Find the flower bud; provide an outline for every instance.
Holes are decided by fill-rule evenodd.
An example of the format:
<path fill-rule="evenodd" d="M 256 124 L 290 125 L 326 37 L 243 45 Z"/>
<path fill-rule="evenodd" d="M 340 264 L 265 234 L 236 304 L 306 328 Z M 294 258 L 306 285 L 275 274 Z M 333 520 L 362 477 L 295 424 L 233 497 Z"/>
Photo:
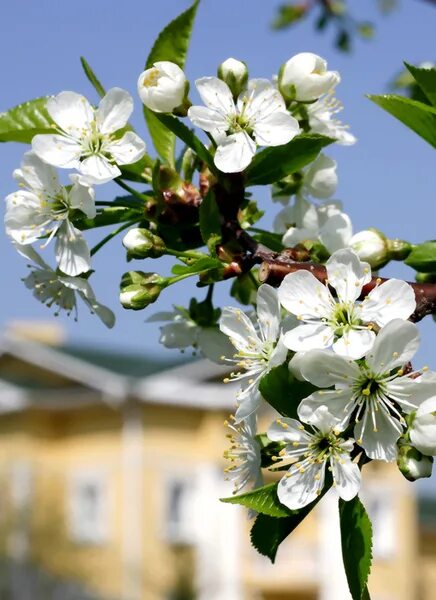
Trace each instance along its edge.
<path fill-rule="evenodd" d="M 166 248 L 162 239 L 148 230 L 141 228 L 134 228 L 129 230 L 124 237 L 122 242 L 127 251 L 127 256 L 128 260 L 135 258 L 141 259 L 146 258 L 160 258 L 165 252 Z"/>
<path fill-rule="evenodd" d="M 155 273 L 145 273 L 141 271 L 129 271 L 123 275 L 120 285 L 120 302 L 124 308 L 128 309 L 139 310 L 145 308 L 150 304 L 156 301 L 162 291 L 168 284 L 167 278 L 162 277 Z"/>
<path fill-rule="evenodd" d="M 398 468 L 406 479 L 410 481 L 416 481 L 417 479 L 430 477 L 432 473 L 433 461 L 433 457 L 424 455 L 412 446 L 406 444 L 401 446 L 400 445 L 397 461 Z"/>
<path fill-rule="evenodd" d="M 167 61 L 158 61 L 150 68 L 141 73 L 138 79 L 138 93 L 144 105 L 154 112 L 163 113 L 171 113 L 177 108 L 183 105 L 189 88 L 189 84 L 182 69 L 174 63 Z"/>
<path fill-rule="evenodd" d="M 378 269 L 386 265 L 390 258 L 388 250 L 388 241 L 384 234 L 376 229 L 372 228 L 357 233 L 352 237 L 349 243 L 349 247 L 353 249 L 362 261 L 365 261 L 369 263 L 372 269 Z"/>
<path fill-rule="evenodd" d="M 335 71 L 327 71 L 327 62 L 320 57 L 314 54 L 305 52 L 296 55 L 290 59 L 281 67 L 278 78 L 279 88 L 286 100 L 294 100 L 302 102 L 310 102 L 316 100 L 328 92 L 339 83 L 340 79 L 339 73 Z"/>
<path fill-rule="evenodd" d="M 235 98 L 241 93 L 246 86 L 248 79 L 248 68 L 244 62 L 231 58 L 227 58 L 218 68 L 218 77 L 228 85 L 232 93 Z"/>

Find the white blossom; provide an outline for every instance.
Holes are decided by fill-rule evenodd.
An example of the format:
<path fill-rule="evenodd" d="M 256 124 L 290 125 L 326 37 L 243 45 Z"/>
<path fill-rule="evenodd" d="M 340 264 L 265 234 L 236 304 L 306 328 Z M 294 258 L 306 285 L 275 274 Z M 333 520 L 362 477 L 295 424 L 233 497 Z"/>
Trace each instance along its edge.
<path fill-rule="evenodd" d="M 83 235 L 70 221 L 71 211 L 81 210 L 89 219 L 96 215 L 94 189 L 80 181 L 77 175 L 70 175 L 72 184 L 70 188 L 60 185 L 55 168 L 45 163 L 32 152 L 24 154 L 21 168 L 14 171 L 14 177 L 19 183 L 21 189 L 7 196 L 5 220 L 6 233 L 18 244 L 30 244 L 47 235 L 44 247 L 56 236 L 56 257 L 60 270 L 66 274 L 72 276 L 89 271 L 91 267 L 90 251 Z"/>
<path fill-rule="evenodd" d="M 119 88 L 111 88 L 100 102 L 98 108 L 94 109 L 85 97 L 74 92 L 65 91 L 49 99 L 46 104 L 46 110 L 56 125 L 56 134 L 37 134 L 32 141 L 33 151 L 46 163 L 62 168 L 77 169 L 89 183 L 102 184 L 122 175 L 118 165 L 130 164 L 139 160 L 145 154 L 145 144 L 141 138 L 132 131 L 120 132 L 126 126 L 133 109 L 133 100 L 128 92 Z"/>
<path fill-rule="evenodd" d="M 278 291 L 280 302 L 285 309 L 296 316 L 302 323 L 285 334 L 284 343 L 290 349 L 296 351 L 305 351 L 317 348 L 333 347 L 334 352 L 355 359 L 361 358 L 370 350 L 375 340 L 374 323 L 380 328 L 394 319 L 407 319 L 415 309 L 416 303 L 414 292 L 410 285 L 400 280 L 391 279 L 375 287 L 360 304 L 356 304 L 364 285 L 371 281 L 371 270 L 368 264 L 360 261 L 356 254 L 349 249 L 335 251 L 326 264 L 328 284 L 335 289 L 338 298 L 336 301 L 328 287 L 317 280 L 311 272 L 302 270 L 286 275 Z"/>
<path fill-rule="evenodd" d="M 222 332 L 229 337 L 231 342 L 237 351 L 233 358 L 227 360 L 244 370 L 240 372 L 232 373 L 230 379 L 242 381 L 242 386 L 237 395 L 238 407 L 235 417 L 238 423 L 256 411 L 261 401 L 261 395 L 259 389 L 259 381 L 270 369 L 283 363 L 286 358 L 287 350 L 282 341 L 281 311 L 276 290 L 267 284 L 262 284 L 259 288 L 257 296 L 257 321 L 256 325 L 240 309 L 229 307 L 223 309 L 219 324 Z"/>
<path fill-rule="evenodd" d="M 86 279 L 79 277 L 64 276 L 58 273 L 45 263 L 36 251 L 30 246 L 15 244 L 19 253 L 33 263 L 28 265 L 31 271 L 23 280 L 27 288 L 33 291 L 34 297 L 47 306 L 56 308 L 55 316 L 59 315 L 61 311 L 65 311 L 68 316 L 74 312 L 76 320 L 78 312 L 77 305 L 77 297 L 81 298 L 91 312 L 96 314 L 105 325 L 110 328 L 114 326 L 115 316 L 111 310 L 97 301 L 91 286 Z"/>
<path fill-rule="evenodd" d="M 287 112 L 284 100 L 279 92 L 268 80 L 254 79 L 249 81 L 246 90 L 240 94 L 235 105 L 231 90 L 225 82 L 215 77 L 207 77 L 196 80 L 196 86 L 205 106 L 194 106 L 189 109 L 188 116 L 193 123 L 212 135 L 217 143 L 217 147 L 214 160 L 217 167 L 224 172 L 241 172 L 250 164 L 258 146 L 279 146 L 287 143 L 299 133 L 299 122 Z"/>
<path fill-rule="evenodd" d="M 327 70 L 327 62 L 319 56 L 308 52 L 304 52 L 296 55 L 289 59 L 281 68 L 279 76 L 279 87 L 283 94 L 289 99 L 303 102 L 310 102 L 319 98 L 334 88 L 340 81 L 339 72 Z"/>
<path fill-rule="evenodd" d="M 301 371 L 306 380 L 319 387 L 332 389 L 321 389 L 302 400 L 298 408 L 299 418 L 307 421 L 320 405 L 325 405 L 342 428 L 350 424 L 354 425 L 354 437 L 370 459 L 392 461 L 397 458 L 397 447 L 396 443 L 407 424 L 403 415 L 411 413 L 426 400 L 436 395 L 436 373 L 426 373 L 417 379 L 413 378 L 415 374 L 405 373 L 405 368 L 416 352 L 419 345 L 419 332 L 417 326 L 411 322 L 395 319 L 382 328 L 375 341 L 372 349 L 363 360 L 357 363 L 346 358 L 325 350 L 313 350 L 306 352 L 300 363 Z"/>
<path fill-rule="evenodd" d="M 280 453 L 281 459 L 293 461 L 289 469 L 279 483 L 277 492 L 280 502 L 292 510 L 300 509 L 314 501 L 322 492 L 325 483 L 326 467 L 331 470 L 335 488 L 341 498 L 348 501 L 355 497 L 359 490 L 361 480 L 359 467 L 351 458 L 350 454 L 354 446 L 354 439 L 341 437 L 341 428 L 329 412 L 327 406 L 321 406 L 306 419 L 301 419 L 310 427 L 305 427 L 298 421 L 294 419 L 281 417 L 272 424 L 267 433 L 268 438 L 273 441 L 287 443 Z"/>
<path fill-rule="evenodd" d="M 187 89 L 187 81 L 184 72 L 177 64 L 167 61 L 158 61 L 150 68 L 141 73 L 138 79 L 137 86 L 139 95 L 143 104 L 153 111 L 160 113 L 170 113 L 183 103 Z"/>
<path fill-rule="evenodd" d="M 331 93 L 312 104 L 307 105 L 306 109 L 308 116 L 310 131 L 336 139 L 337 143 L 344 145 L 353 145 L 356 141 L 355 136 L 348 131 L 348 127 L 333 116 L 344 108 L 342 105 Z"/>
<path fill-rule="evenodd" d="M 429 456 L 436 456 L 436 381 L 434 396 L 428 399 L 419 406 L 414 417 L 409 431 L 411 443 L 423 454 Z"/>
<path fill-rule="evenodd" d="M 389 255 L 387 241 L 386 237 L 380 232 L 374 229 L 361 231 L 352 236 L 349 242 L 349 246 L 354 250 L 361 260 L 367 261 L 374 270 L 380 268 L 386 264 Z"/>
<path fill-rule="evenodd" d="M 230 448 L 224 452 L 224 458 L 230 461 L 230 465 L 225 468 L 226 479 L 232 482 L 234 487 L 234 494 L 238 493 L 244 488 L 248 486 L 252 488 L 260 487 L 263 483 L 261 468 L 261 462 L 260 445 L 256 438 L 257 428 L 257 419 L 254 413 L 237 424 L 232 422 L 226 421 L 225 423 L 231 431 L 227 436 L 230 442 Z"/>

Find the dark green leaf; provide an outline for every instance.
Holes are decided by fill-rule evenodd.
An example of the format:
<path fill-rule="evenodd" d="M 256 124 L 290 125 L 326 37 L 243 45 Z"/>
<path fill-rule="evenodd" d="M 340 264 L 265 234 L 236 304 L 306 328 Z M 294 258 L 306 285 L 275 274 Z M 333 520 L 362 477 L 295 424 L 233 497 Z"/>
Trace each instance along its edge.
<path fill-rule="evenodd" d="M 5 112 L 0 114 L 0 142 L 13 142 L 30 143 L 33 137 L 37 134 L 54 133 L 53 128 L 54 124 L 47 112 L 46 108 L 46 104 L 48 97 L 41 97 L 21 104 Z"/>
<path fill-rule="evenodd" d="M 84 57 L 79 57 L 84 71 L 87 78 L 96 91 L 98 95 L 102 98 L 106 93 L 104 88 L 96 76 L 89 64 Z"/>
<path fill-rule="evenodd" d="M 349 52 L 351 48 L 351 40 L 350 35 L 347 30 L 343 29 L 338 32 L 337 38 L 336 36 L 335 46 L 340 50 L 344 52 Z"/>
<path fill-rule="evenodd" d="M 308 396 L 317 389 L 309 383 L 296 380 L 290 372 L 286 363 L 274 368 L 262 378 L 259 385 L 259 389 L 265 400 L 283 416 L 298 419 L 297 410 L 299 404 L 302 399 Z"/>
<path fill-rule="evenodd" d="M 339 507 L 343 561 L 345 569 L 349 587 L 353 600 L 360 600 L 369 599 L 369 594 L 367 588 L 367 582 L 371 567 L 372 555 L 372 529 L 370 520 L 360 499 L 356 496 L 355 498 L 347 502 L 341 499 L 339 501 Z"/>
<path fill-rule="evenodd" d="M 246 181 L 247 185 L 254 185 L 271 184 L 302 168 L 313 161 L 318 155 L 322 148 L 332 143 L 334 140 L 325 136 L 317 135 L 304 134 L 296 137 L 287 144 L 280 146 L 267 148 L 257 154 L 246 171 Z"/>
<path fill-rule="evenodd" d="M 426 96 L 433 106 L 436 106 L 436 68 L 428 68 L 430 69 L 416 67 L 405 62 L 405 65 L 416 81 Z"/>
<path fill-rule="evenodd" d="M 436 148 L 436 108 L 432 107 L 420 102 L 400 96 L 394 95 L 369 95 L 368 97 L 379 106 L 391 114 L 433 146 Z"/>
<path fill-rule="evenodd" d="M 294 513 L 281 504 L 277 496 L 277 483 L 273 483 L 239 495 L 221 499 L 222 502 L 241 505 L 262 514 L 274 517 L 285 517 Z"/>
<path fill-rule="evenodd" d="M 245 305 L 254 304 L 256 300 L 258 286 L 257 286 L 250 273 L 245 273 L 235 279 L 232 285 L 230 293 L 238 302 Z"/>
<path fill-rule="evenodd" d="M 266 231 L 262 231 L 256 230 L 256 232 L 253 236 L 255 240 L 266 246 L 270 249 L 276 252 L 281 252 L 284 248 L 282 241 L 282 235 L 271 232 Z"/>
<path fill-rule="evenodd" d="M 436 240 L 432 240 L 418 245 L 413 249 L 404 262 L 409 266 L 418 271 L 425 273 L 429 273 L 436 272 Z"/>
<path fill-rule="evenodd" d="M 215 253 L 215 247 L 221 239 L 221 220 L 220 215 L 213 191 L 211 189 L 201 203 L 199 210 L 200 229 L 203 240 L 208 247 L 211 253 Z"/>
<path fill-rule="evenodd" d="M 147 59 L 145 68 L 151 68 L 156 61 L 170 61 L 176 63 L 180 68 L 184 68 L 191 35 L 198 4 L 197 0 L 189 9 L 182 13 L 167 25 L 160 33 Z M 144 114 L 152 140 L 156 150 L 165 163 L 174 168 L 175 163 L 175 148 L 176 142 L 174 133 L 170 130 L 158 119 L 156 114 L 144 106 Z"/>
<path fill-rule="evenodd" d="M 189 265 L 185 265 L 177 264 L 173 266 L 172 271 L 175 275 L 194 274 L 199 273 L 213 269 L 219 268 L 223 265 L 219 260 L 209 257 L 205 257 L 197 260 L 193 263 Z"/>

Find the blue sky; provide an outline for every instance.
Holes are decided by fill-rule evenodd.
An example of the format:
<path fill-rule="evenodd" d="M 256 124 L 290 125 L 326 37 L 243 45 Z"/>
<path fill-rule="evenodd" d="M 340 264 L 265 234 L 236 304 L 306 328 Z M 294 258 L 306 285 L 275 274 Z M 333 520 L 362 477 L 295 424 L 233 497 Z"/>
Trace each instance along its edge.
<path fill-rule="evenodd" d="M 345 106 L 342 116 L 359 140 L 354 147 L 334 147 L 328 152 L 338 160 L 340 185 L 336 196 L 342 200 L 357 230 L 376 225 L 387 234 L 416 241 L 435 237 L 434 226 L 435 178 L 433 149 L 364 97 L 366 93 L 382 93 L 403 59 L 413 63 L 433 58 L 436 11 L 428 3 L 403 0 L 398 10 L 388 17 L 378 15 L 372 2 L 359 2 L 362 15 L 378 20 L 377 37 L 369 43 L 358 42 L 352 55 L 342 55 L 333 48 L 330 35 L 316 35 L 308 21 L 286 32 L 272 32 L 269 27 L 277 3 L 260 0 L 220 1 L 202 0 L 188 61 L 187 72 L 190 78 L 214 74 L 219 63 L 230 56 L 246 60 L 252 76 L 268 77 L 277 71 L 281 63 L 297 52 L 311 51 L 326 57 L 331 68 L 340 71 L 343 79 L 336 93 Z M 136 80 L 155 37 L 166 22 L 190 5 L 186 0 L 162 0 L 158 3 L 130 0 L 121 3 L 116 0 L 79 0 L 64 2 L 22 0 L 5 4 L 0 25 L 0 58 L 3 77 L 0 110 L 5 110 L 28 99 L 65 90 L 76 90 L 96 102 L 96 96 L 80 70 L 79 56 L 84 55 L 107 88 L 116 85 L 130 90 L 135 97 Z M 158 263 L 127 263 L 119 238 L 111 243 L 94 260 L 96 272 L 92 279 L 98 298 L 114 309 L 118 318 L 115 330 L 109 331 L 95 318 L 80 309 L 79 322 L 59 317 L 73 341 L 159 352 L 157 324 L 144 324 L 145 319 L 156 310 L 153 306 L 143 312 L 126 311 L 118 306 L 118 283 L 123 272 L 131 268 L 154 270 Z M 0 241 L 1 249 L 3 293 L 0 297 L 1 321 L 3 325 L 14 319 L 50 319 L 50 310 L 35 301 L 19 279 L 26 274 L 25 264 L 2 234 Z M 22 145 L 0 144 L 0 191 L 3 197 L 15 189 L 11 175 L 26 148 Z M 204 293 L 184 283 L 164 293 L 159 308 L 169 308 L 173 302 L 186 304 L 193 293 L 200 297 Z M 423 327 L 424 345 L 421 358 L 436 368 L 436 361 L 430 341 L 436 332 L 436 325 L 429 320 Z M 139 133 L 145 136 L 140 105 L 137 101 L 133 121 Z M 119 190 L 110 185 L 98 187 L 98 199 L 108 199 Z M 409 269 L 390 266 L 386 273 L 410 277 Z M 268 207 L 268 194 L 259 188 L 254 194 L 264 208 Z M 162 273 L 169 272 L 170 261 L 161 261 L 158 266 Z M 223 300 L 227 293 L 223 290 L 218 294 Z M 51 249 L 46 249 L 47 259 L 51 258 Z"/>

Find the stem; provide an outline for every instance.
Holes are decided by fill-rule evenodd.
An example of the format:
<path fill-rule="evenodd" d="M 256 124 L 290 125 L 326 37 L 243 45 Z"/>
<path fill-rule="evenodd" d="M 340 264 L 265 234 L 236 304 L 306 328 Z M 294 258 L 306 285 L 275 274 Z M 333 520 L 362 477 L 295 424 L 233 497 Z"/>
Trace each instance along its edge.
<path fill-rule="evenodd" d="M 212 298 L 214 289 L 214 284 L 211 284 L 208 289 L 207 294 L 205 300 L 205 302 L 209 302 L 210 303 L 212 302 Z"/>
<path fill-rule="evenodd" d="M 165 253 L 166 254 L 178 257 L 181 257 L 191 259 L 197 259 L 206 256 L 204 253 L 202 253 L 194 251 L 181 251 L 173 250 L 166 248 Z"/>
<path fill-rule="evenodd" d="M 127 191 L 132 195 L 136 197 L 144 202 L 148 201 L 149 199 L 147 196 L 139 192 L 133 188 L 131 187 L 123 181 L 118 178 L 114 180 L 120 187 Z"/>
<path fill-rule="evenodd" d="M 90 252 L 91 256 L 98 252 L 101 248 L 113 238 L 121 232 L 139 221 L 139 219 L 134 219 L 127 222 L 123 224 L 118 228 L 110 233 L 92 248 Z"/>

